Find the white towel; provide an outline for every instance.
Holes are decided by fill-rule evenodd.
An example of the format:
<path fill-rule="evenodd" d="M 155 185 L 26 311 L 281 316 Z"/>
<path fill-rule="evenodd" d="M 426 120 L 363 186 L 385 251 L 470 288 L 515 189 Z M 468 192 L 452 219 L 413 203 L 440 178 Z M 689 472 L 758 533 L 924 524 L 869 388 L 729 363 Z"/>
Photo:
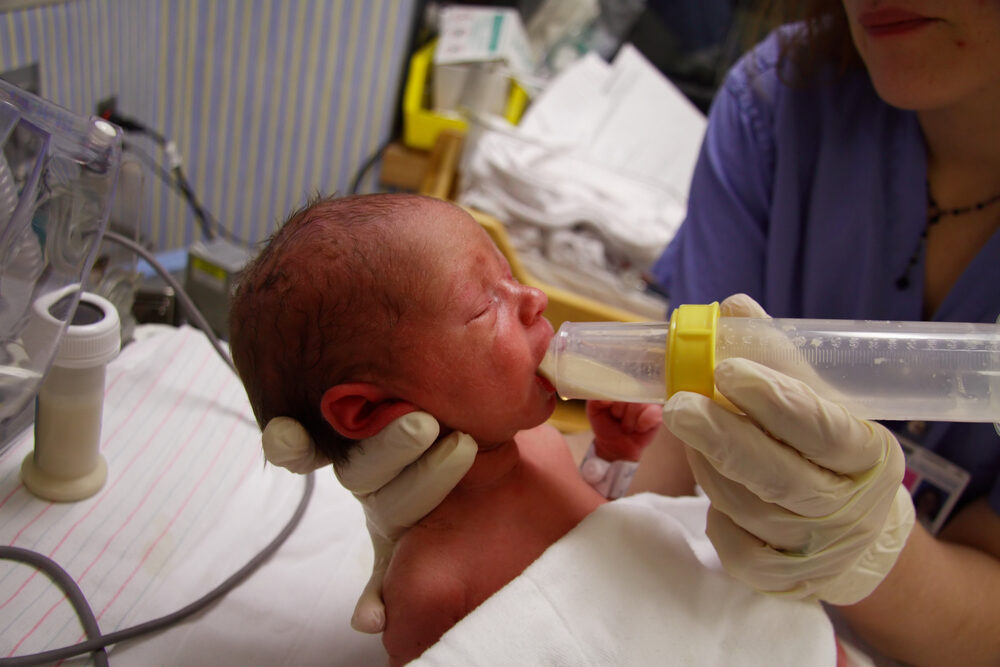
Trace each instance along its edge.
<path fill-rule="evenodd" d="M 610 65 L 591 52 L 558 75 L 532 103 L 518 127 L 473 124 L 468 133 L 461 165 L 458 201 L 496 216 L 513 228 L 527 226 L 549 230 L 572 229 L 581 224 L 596 232 L 613 255 L 627 258 L 638 272 L 647 269 L 675 234 L 685 214 L 688 189 L 706 125 L 705 116 L 633 46 L 625 44 Z M 589 264 L 583 255 L 575 263 L 586 271 L 605 271 L 604 266 Z"/>
<path fill-rule="evenodd" d="M 765 596 L 752 591 L 724 573 L 703 531 L 708 502 L 703 498 L 670 498 L 645 494 L 605 504 L 549 549 L 522 574 L 451 629 L 413 665 L 805 665 L 836 665 L 837 652 L 833 627 L 819 604 Z"/>

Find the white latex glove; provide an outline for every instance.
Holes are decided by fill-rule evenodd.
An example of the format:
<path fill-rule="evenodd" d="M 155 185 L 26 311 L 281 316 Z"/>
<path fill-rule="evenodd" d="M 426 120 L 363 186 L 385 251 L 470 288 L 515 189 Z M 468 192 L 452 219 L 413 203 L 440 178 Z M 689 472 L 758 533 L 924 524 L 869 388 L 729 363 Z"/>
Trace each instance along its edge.
<path fill-rule="evenodd" d="M 385 612 L 382 597 L 382 583 L 397 540 L 405 531 L 437 507 L 470 469 L 479 447 L 471 436 L 456 431 L 438 440 L 440 428 L 434 417 L 424 412 L 412 412 L 392 422 L 378 434 L 363 441 L 362 446 L 353 452 L 348 465 L 334 464 L 337 477 L 345 487 L 354 493 L 362 505 L 374 550 L 373 572 L 356 605 L 351 622 L 353 629 L 375 634 L 384 630 Z"/>
<path fill-rule="evenodd" d="M 385 613 L 382 597 L 382 583 L 397 540 L 406 530 L 433 510 L 449 493 L 471 467 L 479 447 L 470 436 L 456 431 L 438 440 L 440 429 L 437 421 L 426 412 L 412 412 L 393 421 L 378 434 L 365 440 L 353 451 L 348 465 L 334 464 L 334 470 L 341 483 L 357 497 L 363 507 L 374 550 L 373 572 L 356 605 L 351 622 L 353 629 L 376 634 L 384 629 Z M 307 433 L 294 419 L 279 417 L 270 421 L 264 431 L 264 449 L 268 460 L 296 472 L 305 473 L 330 463 L 325 457 L 317 453 Z"/>
<path fill-rule="evenodd" d="M 739 414 L 706 397 L 686 392 L 677 393 L 664 405 L 663 424 L 690 447 L 687 455 L 696 479 L 711 500 L 706 531 L 726 570 L 758 591 L 801 598 L 811 597 L 839 605 L 852 604 L 868 596 L 892 568 L 913 524 L 912 501 L 901 483 L 905 465 L 903 454 L 894 436 L 879 424 L 855 418 L 844 407 L 818 397 L 806 384 L 746 359 L 727 359 L 716 365 L 715 378 L 717 391 L 743 414 Z M 723 302 L 723 315 L 764 314 L 758 305 L 742 294 L 736 304 Z"/>

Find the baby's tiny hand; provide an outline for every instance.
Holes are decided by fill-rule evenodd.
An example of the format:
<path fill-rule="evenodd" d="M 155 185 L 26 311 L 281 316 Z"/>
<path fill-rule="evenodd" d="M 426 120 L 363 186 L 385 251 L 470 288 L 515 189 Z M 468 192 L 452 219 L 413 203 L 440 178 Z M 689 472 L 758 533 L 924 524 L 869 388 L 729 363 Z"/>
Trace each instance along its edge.
<path fill-rule="evenodd" d="M 601 458 L 608 461 L 623 460 L 638 461 L 642 452 L 652 441 L 661 422 L 662 414 L 662 407 L 658 405 L 590 400 L 585 408 L 594 433 L 594 443 L 595 453 Z"/>

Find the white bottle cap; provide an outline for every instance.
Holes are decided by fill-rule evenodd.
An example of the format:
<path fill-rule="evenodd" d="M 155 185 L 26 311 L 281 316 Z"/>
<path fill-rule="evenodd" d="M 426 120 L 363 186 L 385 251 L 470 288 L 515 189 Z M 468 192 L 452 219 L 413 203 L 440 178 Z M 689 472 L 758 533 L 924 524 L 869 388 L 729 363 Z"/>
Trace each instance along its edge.
<path fill-rule="evenodd" d="M 54 357 L 53 364 L 65 368 L 81 369 L 101 366 L 115 357 L 120 349 L 120 320 L 116 308 L 107 300 L 93 293 L 83 292 L 72 320 L 68 325 Z M 26 327 L 24 340 L 28 353 L 32 355 L 32 348 L 39 350 L 46 349 L 59 334 L 65 320 L 65 311 L 70 304 L 78 285 L 71 285 L 42 296 L 35 301 L 31 320 Z"/>

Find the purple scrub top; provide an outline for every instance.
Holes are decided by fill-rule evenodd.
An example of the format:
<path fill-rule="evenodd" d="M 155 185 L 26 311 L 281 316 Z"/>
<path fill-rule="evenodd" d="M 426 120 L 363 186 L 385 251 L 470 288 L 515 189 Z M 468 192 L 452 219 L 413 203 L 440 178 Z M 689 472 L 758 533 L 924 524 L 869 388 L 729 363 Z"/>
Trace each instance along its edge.
<path fill-rule="evenodd" d="M 777 32 L 736 63 L 711 105 L 708 128 L 692 180 L 687 219 L 653 268 L 653 274 L 673 304 L 713 302 L 742 291 L 753 297 L 774 317 L 922 320 L 923 254 L 909 272 L 909 288 L 901 289 L 896 285 L 919 243 L 926 224 L 926 150 L 915 112 L 893 108 L 879 98 L 863 68 L 838 76 L 829 75 L 810 87 L 788 87 L 779 77 Z M 906 436 L 973 474 L 960 504 L 988 495 L 992 508 L 1000 514 L 1000 438 L 991 424 L 937 423 L 907 430 Z M 1000 230 L 993 235 L 954 286 L 932 318 L 937 321 L 994 322 L 1000 313 Z M 902 424 L 887 424 L 900 431 Z"/>

